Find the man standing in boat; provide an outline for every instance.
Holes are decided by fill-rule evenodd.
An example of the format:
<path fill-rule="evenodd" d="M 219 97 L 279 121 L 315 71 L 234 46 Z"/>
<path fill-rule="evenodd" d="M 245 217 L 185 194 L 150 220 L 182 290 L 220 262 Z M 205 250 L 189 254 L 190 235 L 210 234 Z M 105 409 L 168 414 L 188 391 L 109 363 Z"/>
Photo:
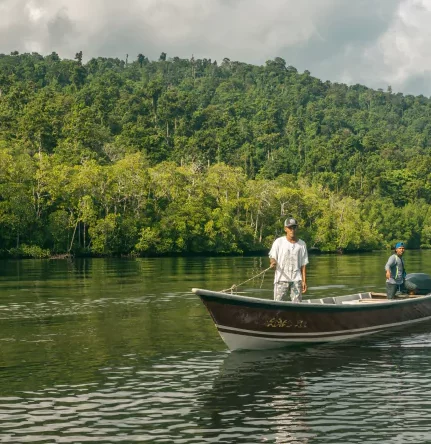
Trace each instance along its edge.
<path fill-rule="evenodd" d="M 306 278 L 306 265 L 309 263 L 307 250 L 305 242 L 297 237 L 298 222 L 293 218 L 287 218 L 284 223 L 284 229 L 286 236 L 279 237 L 274 242 L 269 253 L 270 263 L 270 267 L 275 269 L 274 286 L 274 299 L 278 301 L 287 300 L 290 294 L 291 302 L 301 302 L 302 298 L 302 293 L 305 293 L 307 289 Z"/>
<path fill-rule="evenodd" d="M 388 260 L 385 266 L 386 274 L 386 290 L 388 299 L 394 299 L 397 292 L 403 293 L 405 290 L 404 284 L 406 273 L 402 257 L 405 251 L 405 246 L 403 242 L 398 242 L 395 246 L 395 254 L 391 255 Z"/>

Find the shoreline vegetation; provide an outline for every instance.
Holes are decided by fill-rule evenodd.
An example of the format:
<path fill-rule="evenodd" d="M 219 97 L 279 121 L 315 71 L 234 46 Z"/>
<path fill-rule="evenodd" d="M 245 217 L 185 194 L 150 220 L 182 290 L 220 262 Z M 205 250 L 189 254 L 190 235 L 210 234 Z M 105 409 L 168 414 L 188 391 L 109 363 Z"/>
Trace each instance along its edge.
<path fill-rule="evenodd" d="M 47 253 L 39 255 L 36 254 L 24 256 L 0 256 L 0 259 L 32 259 L 55 260 L 64 260 L 71 261 L 76 259 L 95 258 L 109 258 L 124 259 L 149 258 L 156 258 L 195 257 L 250 257 L 248 256 L 268 258 L 268 250 L 260 250 L 258 251 L 251 251 L 240 253 L 189 252 L 182 252 L 174 253 L 170 252 L 162 254 L 138 254 L 134 253 L 124 254 L 111 254 L 107 255 L 101 254 L 74 254 L 70 253 L 60 254 L 49 254 Z M 373 250 L 364 250 L 360 249 L 356 250 L 340 251 L 323 251 L 313 249 L 308 251 L 309 256 L 316 256 L 357 255 L 381 251 L 386 251 L 389 249 Z"/>
<path fill-rule="evenodd" d="M 16 50 L 9 55 L 0 54 L 0 258 L 61 258 L 89 256 L 237 255 L 267 252 L 274 239 L 282 234 L 283 219 L 292 214 L 300 222 L 300 235 L 312 252 L 343 253 L 389 249 L 400 239 L 411 249 L 431 249 L 431 99 L 393 92 L 389 85 L 386 91 L 321 81 L 305 70 L 302 74 L 279 57 L 258 66 L 230 60 L 182 59 L 161 54 L 157 62 L 141 54 L 134 59 L 93 58 L 84 64 L 82 51 L 72 60 L 62 59 L 57 55 L 19 54 Z"/>
<path fill-rule="evenodd" d="M 239 257 L 258 256 L 267 257 L 269 250 L 265 249 L 241 252 L 207 252 L 203 251 L 199 252 L 173 252 L 138 254 L 135 252 L 112 254 L 92 254 L 88 252 L 72 253 L 57 253 L 53 254 L 47 249 L 42 251 L 36 250 L 27 252 L 27 254 L 10 254 L 0 256 L 0 259 L 10 259 L 31 258 L 57 260 L 70 260 L 82 258 L 117 258 L 130 259 L 142 257 L 223 257 Z M 321 251 L 317 249 L 309 249 L 308 254 L 313 256 L 328 255 L 348 255 L 365 253 L 388 250 L 369 250 L 359 249 L 353 250 Z M 24 244 L 24 249 L 27 247 Z"/>

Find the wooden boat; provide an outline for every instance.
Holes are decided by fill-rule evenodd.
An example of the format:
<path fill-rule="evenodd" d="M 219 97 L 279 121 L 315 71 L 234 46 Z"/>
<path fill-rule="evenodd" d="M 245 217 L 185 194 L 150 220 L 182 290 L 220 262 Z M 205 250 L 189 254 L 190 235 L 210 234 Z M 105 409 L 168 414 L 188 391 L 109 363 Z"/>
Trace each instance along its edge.
<path fill-rule="evenodd" d="M 392 300 L 386 299 L 386 294 L 370 292 L 318 299 L 306 299 L 299 303 L 264 299 L 194 288 L 192 291 L 199 296 L 209 312 L 223 340 L 231 350 L 248 349 L 263 349 L 278 348 L 291 345 L 330 342 L 350 339 L 380 332 L 387 329 L 406 326 L 417 322 L 431 320 L 431 294 L 423 295 L 405 295 Z"/>

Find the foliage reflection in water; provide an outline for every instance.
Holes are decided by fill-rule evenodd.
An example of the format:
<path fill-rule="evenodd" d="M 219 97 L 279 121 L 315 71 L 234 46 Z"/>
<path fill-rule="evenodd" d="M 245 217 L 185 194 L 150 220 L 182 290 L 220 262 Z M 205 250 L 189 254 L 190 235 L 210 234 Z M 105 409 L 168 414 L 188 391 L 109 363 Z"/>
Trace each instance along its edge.
<path fill-rule="evenodd" d="M 245 280 L 267 267 L 267 258 L 173 258 L 167 259 L 56 261 L 4 261 L 0 273 L 0 372 L 0 442 L 64 442 L 239 443 L 262 442 L 292 443 L 431 442 L 427 418 L 430 412 L 431 380 L 427 370 L 431 363 L 431 329 L 426 323 L 398 332 L 389 332 L 362 340 L 331 345 L 262 352 L 227 352 L 202 304 L 189 290 L 193 286 L 220 289 Z M 309 275 L 311 297 L 342 294 L 365 285 L 381 290 L 384 286 L 382 269 L 386 255 L 379 253 L 373 255 L 312 257 Z M 431 263 L 431 254 L 409 251 L 409 270 L 426 272 Z M 256 284 L 269 299 L 272 294 L 272 283 L 270 274 Z M 243 289 L 249 294 L 259 293 L 250 286 Z"/>

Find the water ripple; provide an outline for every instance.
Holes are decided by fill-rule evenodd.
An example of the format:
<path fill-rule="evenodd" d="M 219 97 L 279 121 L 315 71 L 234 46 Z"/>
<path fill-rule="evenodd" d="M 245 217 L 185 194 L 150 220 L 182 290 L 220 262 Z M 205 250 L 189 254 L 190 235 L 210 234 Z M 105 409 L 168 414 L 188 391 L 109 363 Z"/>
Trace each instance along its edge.
<path fill-rule="evenodd" d="M 196 297 L 187 290 L 191 285 L 206 287 L 209 282 L 226 289 L 234 278 L 242 282 L 250 276 L 250 262 L 259 269 L 264 262 L 243 258 L 197 259 L 189 260 L 148 260 L 124 262 L 98 261 L 68 265 L 67 275 L 61 272 L 61 264 L 30 263 L 16 282 L 0 281 L 0 317 L 2 334 L 0 340 L 0 442 L 9 443 L 192 443 L 293 443 L 297 444 L 338 443 L 431 443 L 428 420 L 431 409 L 431 379 L 428 373 L 431 362 L 431 336 L 427 325 L 335 345 L 272 351 L 228 353 L 208 315 Z M 315 293 L 346 291 L 341 278 L 333 279 L 322 273 L 320 283 L 315 284 Z M 346 259 L 350 265 L 345 269 L 337 268 L 346 276 L 353 276 L 357 266 L 356 260 L 338 258 L 328 258 L 328 273 Z M 261 291 L 245 289 L 249 294 L 263 294 L 271 298 L 270 284 Z"/>

